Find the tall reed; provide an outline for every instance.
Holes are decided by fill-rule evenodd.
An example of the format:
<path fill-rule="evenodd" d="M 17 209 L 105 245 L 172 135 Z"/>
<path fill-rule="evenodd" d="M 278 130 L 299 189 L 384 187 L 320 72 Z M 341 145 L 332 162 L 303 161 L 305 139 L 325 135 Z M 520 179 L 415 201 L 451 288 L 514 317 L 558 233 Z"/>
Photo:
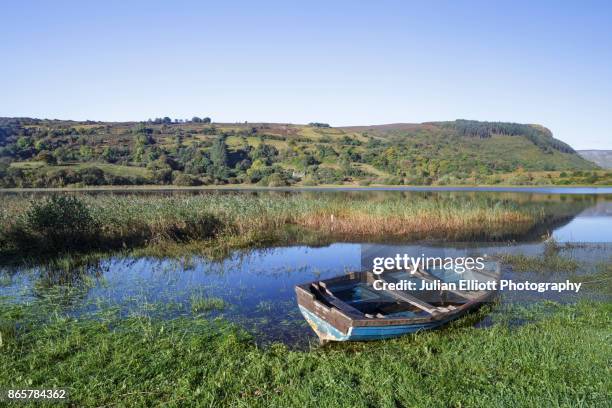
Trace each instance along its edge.
<path fill-rule="evenodd" d="M 79 195 L 78 199 L 87 209 L 95 227 L 95 247 L 116 246 L 128 247 L 156 243 L 204 241 L 246 246 L 259 242 L 279 242 L 290 238 L 298 241 L 301 233 L 348 240 L 381 239 L 456 239 L 495 238 L 525 234 L 539 223 L 554 218 L 559 211 L 541 203 L 519 203 L 509 200 L 498 200 L 487 198 L 458 199 L 452 196 L 379 196 L 324 194 L 288 194 L 209 193 L 197 195 L 154 195 L 128 194 Z M 19 250 L 22 245 L 15 237 L 25 240 L 36 234 L 35 227 L 30 226 L 29 236 L 25 227 L 30 209 L 46 198 L 25 198 L 14 196 L 0 196 L 0 250 Z"/>

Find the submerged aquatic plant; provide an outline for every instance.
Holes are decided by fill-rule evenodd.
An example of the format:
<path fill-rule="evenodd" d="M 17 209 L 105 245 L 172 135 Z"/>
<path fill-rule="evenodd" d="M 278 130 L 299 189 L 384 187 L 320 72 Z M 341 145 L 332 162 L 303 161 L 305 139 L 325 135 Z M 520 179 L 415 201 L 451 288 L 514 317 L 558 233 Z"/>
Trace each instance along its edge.
<path fill-rule="evenodd" d="M 227 307 L 227 303 L 222 299 L 218 297 L 204 297 L 200 295 L 193 295 L 191 298 L 191 309 L 193 313 L 200 313 L 223 310 Z"/>
<path fill-rule="evenodd" d="M 501 256 L 501 261 L 512 266 L 513 271 L 518 272 L 544 272 L 548 271 L 559 272 L 575 272 L 580 268 L 581 264 L 579 261 L 570 257 L 562 255 L 556 252 L 551 252 L 545 251 L 543 256 L 530 256 L 522 254 L 505 254 Z"/>

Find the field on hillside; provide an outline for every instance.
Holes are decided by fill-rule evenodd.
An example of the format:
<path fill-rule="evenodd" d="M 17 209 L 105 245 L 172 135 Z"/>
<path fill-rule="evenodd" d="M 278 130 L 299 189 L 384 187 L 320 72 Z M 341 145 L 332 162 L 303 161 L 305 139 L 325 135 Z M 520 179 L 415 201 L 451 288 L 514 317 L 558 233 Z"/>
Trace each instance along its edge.
<path fill-rule="evenodd" d="M 612 172 L 600 169 L 575 153 L 571 147 L 553 138 L 551 133 L 542 127 L 508 123 L 463 121 L 338 128 L 319 123 L 307 125 L 255 123 L 219 124 L 200 119 L 173 121 L 167 118 L 143 122 L 112 123 L 0 118 L 0 187 L 54 187 L 104 185 L 172 185 L 184 186 L 238 184 L 267 186 L 360 185 L 612 185 Z"/>

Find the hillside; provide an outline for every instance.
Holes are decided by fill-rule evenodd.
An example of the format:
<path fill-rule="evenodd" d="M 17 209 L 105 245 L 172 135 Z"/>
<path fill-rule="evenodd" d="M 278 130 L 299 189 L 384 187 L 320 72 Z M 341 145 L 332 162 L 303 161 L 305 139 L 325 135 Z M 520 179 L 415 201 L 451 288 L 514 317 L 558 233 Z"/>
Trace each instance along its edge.
<path fill-rule="evenodd" d="M 612 169 L 612 150 L 581 150 L 576 152 L 585 159 L 592 162 L 605 169 Z"/>
<path fill-rule="evenodd" d="M 164 184 L 187 185 L 226 184 L 255 184 L 269 186 L 334 184 L 402 184 L 425 185 L 474 184 L 610 184 L 611 175 L 581 157 L 568 145 L 554 138 L 549 130 L 540 126 L 495 122 L 459 121 L 334 128 L 320 122 L 306 125 L 263 123 L 211 123 L 209 118 L 177 121 L 167 118 L 138 122 L 85 122 L 20 118 L 0 118 L 0 187 L 51 187 L 97 185 Z"/>

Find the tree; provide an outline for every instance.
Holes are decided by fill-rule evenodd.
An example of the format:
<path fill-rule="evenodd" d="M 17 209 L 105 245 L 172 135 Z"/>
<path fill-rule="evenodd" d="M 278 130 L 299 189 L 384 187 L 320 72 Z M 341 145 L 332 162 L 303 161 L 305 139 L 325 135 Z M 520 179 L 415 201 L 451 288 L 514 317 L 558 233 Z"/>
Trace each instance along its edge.
<path fill-rule="evenodd" d="M 151 145 L 156 143 L 156 141 L 152 135 L 148 134 L 139 134 L 136 138 L 136 146 L 138 147 L 147 145 Z"/>
<path fill-rule="evenodd" d="M 202 123 L 203 121 L 202 119 L 196 116 L 194 116 L 191 121 L 194 123 Z"/>
<path fill-rule="evenodd" d="M 28 138 L 21 136 L 17 141 L 17 147 L 20 149 L 25 149 L 29 147 L 31 142 L 30 141 Z"/>
<path fill-rule="evenodd" d="M 185 172 L 191 174 L 197 175 L 202 174 L 207 174 L 211 175 L 213 173 L 212 164 L 208 156 L 203 154 L 199 151 L 195 154 L 185 164 Z"/>
<path fill-rule="evenodd" d="M 64 162 L 68 161 L 70 156 L 68 151 L 67 149 L 63 147 L 59 147 L 53 151 L 53 154 L 57 160 L 57 162 Z"/>
<path fill-rule="evenodd" d="M 9 164 L 2 161 L 0 161 L 0 179 L 4 177 L 8 172 Z"/>
<path fill-rule="evenodd" d="M 202 183 L 198 179 L 192 176 L 176 171 L 172 173 L 173 183 L 174 185 L 183 186 L 194 186 L 199 185 Z"/>
<path fill-rule="evenodd" d="M 253 152 L 252 150 L 251 156 L 253 160 L 262 160 L 267 164 L 265 165 L 269 165 L 274 161 L 275 157 L 279 154 L 278 149 L 272 145 L 266 144 L 261 142 Z"/>
<path fill-rule="evenodd" d="M 227 166 L 228 161 L 228 157 L 227 148 L 224 137 L 218 137 L 214 142 L 211 148 L 211 159 L 214 165 L 219 168 Z"/>
<path fill-rule="evenodd" d="M 288 184 L 286 180 L 282 177 L 282 175 L 275 172 L 275 173 L 271 174 L 267 179 L 268 185 L 270 187 L 282 187 L 287 185 Z"/>
<path fill-rule="evenodd" d="M 211 118 L 209 117 L 205 117 L 204 119 L 203 117 L 202 123 L 206 124 L 210 124 L 211 122 Z"/>
<path fill-rule="evenodd" d="M 162 170 L 157 170 L 153 172 L 153 179 L 156 184 L 169 184 L 172 180 L 172 170 L 170 169 L 160 169 Z"/>
<path fill-rule="evenodd" d="M 85 168 L 78 170 L 77 174 L 79 175 L 82 181 L 86 185 L 101 185 L 105 183 L 104 176 L 104 171 L 97 167 L 88 167 L 90 168 Z"/>
<path fill-rule="evenodd" d="M 113 147 L 106 147 L 103 151 L 101 156 L 106 162 L 111 163 L 115 163 L 118 159 L 118 155 L 117 150 Z"/>
<path fill-rule="evenodd" d="M 42 161 L 46 164 L 51 165 L 56 163 L 57 162 L 55 157 L 48 151 L 41 151 L 37 156 L 37 160 Z"/>
<path fill-rule="evenodd" d="M 135 134 L 148 134 L 152 133 L 153 129 L 146 127 L 144 123 L 139 123 L 139 124 L 132 128 L 131 132 Z"/>
<path fill-rule="evenodd" d="M 320 164 L 319 161 L 316 160 L 316 158 L 309 154 L 307 154 L 302 157 L 301 162 L 302 166 L 305 168 L 309 166 L 314 165 Z"/>
<path fill-rule="evenodd" d="M 38 139 L 34 144 L 35 149 L 40 152 L 47 149 L 47 146 L 44 140 L 42 139 Z"/>

